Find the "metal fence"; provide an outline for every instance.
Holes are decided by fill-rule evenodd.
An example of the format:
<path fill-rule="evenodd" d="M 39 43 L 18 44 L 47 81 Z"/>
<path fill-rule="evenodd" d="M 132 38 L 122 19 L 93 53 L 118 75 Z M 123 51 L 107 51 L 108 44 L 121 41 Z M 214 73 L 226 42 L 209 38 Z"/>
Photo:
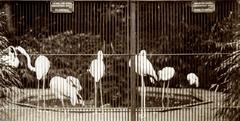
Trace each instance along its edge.
<path fill-rule="evenodd" d="M 211 13 L 194 13 L 191 8 L 192 0 L 185 0 L 131 1 L 112 1 L 74 1 L 74 12 L 70 13 L 54 13 L 50 12 L 50 1 L 22 1 L 2 2 L 2 5 L 6 3 L 10 6 L 11 19 L 12 23 L 10 29 L 13 34 L 8 36 L 14 46 L 21 46 L 26 49 L 34 62 L 40 54 L 46 56 L 50 61 L 51 66 L 46 78 L 45 90 L 36 91 L 37 81 L 35 73 L 27 69 L 26 58 L 20 54 L 21 65 L 18 72 L 23 83 L 22 89 L 24 94 L 16 97 L 14 104 L 8 108 L 10 116 L 8 116 L 14 120 L 100 120 L 105 121 L 126 120 L 173 120 L 224 120 L 215 117 L 216 111 L 221 108 L 224 95 L 221 91 L 221 86 L 219 92 L 209 91 L 212 84 L 218 83 L 216 74 L 214 70 L 217 65 L 209 64 L 205 64 L 204 58 L 209 59 L 214 53 L 213 47 L 203 48 L 199 46 L 203 40 L 207 42 L 209 40 L 208 36 L 216 37 L 219 41 L 225 41 L 221 35 L 210 35 L 216 31 L 223 20 L 226 24 L 229 17 L 233 16 L 235 17 L 238 11 L 238 4 L 233 0 L 215 0 L 215 11 Z M 79 104 L 72 106 L 69 100 L 65 100 L 65 107 L 62 107 L 61 103 L 51 91 L 49 88 L 50 80 L 55 76 L 60 76 L 65 78 L 68 76 L 73 76 L 78 78 L 83 89 L 80 93 L 85 101 L 85 107 Z M 155 81 L 155 83 L 151 83 L 150 78 L 155 77 L 143 74 L 144 78 L 135 73 L 135 69 L 133 67 L 141 65 L 148 70 L 152 68 L 144 62 L 140 64 L 139 58 L 135 58 L 135 54 L 142 52 L 141 50 L 146 50 L 148 59 L 152 64 L 158 79 L 158 72 L 165 67 L 172 67 L 176 70 L 174 76 L 168 80 L 169 84 L 169 88 L 165 90 L 164 100 L 162 100 L 162 91 L 165 80 Z M 94 108 L 94 79 L 88 71 L 90 67 L 92 60 L 97 58 L 97 51 L 102 50 L 104 55 L 105 73 L 101 80 L 103 93 L 103 108 L 101 108 L 100 97 L 97 97 L 97 108 Z M 188 81 L 187 76 L 191 72 L 197 74 L 199 81 L 199 87 L 191 86 Z M 144 79 L 146 87 L 146 113 L 142 112 L 142 99 L 143 95 L 141 86 Z M 44 99 L 46 104 L 43 108 L 36 107 L 38 101 L 42 107 Z M 223 58 L 232 53 L 218 53 Z M 137 60 L 138 63 L 131 63 L 129 68 L 129 60 Z M 37 109 L 43 109 L 40 113 Z M 42 79 L 39 84 L 42 86 Z M 100 89 L 97 94 L 100 95 Z"/>

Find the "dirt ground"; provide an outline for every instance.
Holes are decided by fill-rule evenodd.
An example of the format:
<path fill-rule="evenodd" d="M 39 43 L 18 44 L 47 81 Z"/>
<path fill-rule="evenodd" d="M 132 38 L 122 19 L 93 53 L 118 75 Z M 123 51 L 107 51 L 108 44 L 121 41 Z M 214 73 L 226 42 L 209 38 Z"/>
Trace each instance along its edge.
<path fill-rule="evenodd" d="M 131 110 L 127 108 L 106 108 L 104 112 L 100 111 L 96 113 L 92 109 L 88 108 L 80 109 L 69 109 L 66 111 L 54 111 L 38 110 L 35 108 L 25 107 L 13 104 L 11 104 L 2 109 L 2 115 L 0 120 L 7 121 L 131 121 Z M 219 121 L 223 120 L 215 116 L 217 109 L 221 106 L 222 100 L 224 96 L 222 93 L 217 93 L 210 91 L 195 89 L 192 92 L 188 89 L 168 89 L 166 93 L 177 93 L 186 94 L 190 93 L 206 102 L 212 102 L 195 106 L 185 107 L 169 110 L 158 110 L 163 109 L 162 107 L 158 108 L 147 108 L 147 112 L 146 114 L 145 121 Z M 32 94 L 36 93 L 36 90 L 24 90 L 25 94 L 31 93 Z M 140 121 L 140 111 L 136 112 L 137 117 L 136 121 Z M 149 88 L 148 87 L 147 92 L 155 89 Z M 19 97 L 16 97 L 16 101 L 17 99 Z"/>

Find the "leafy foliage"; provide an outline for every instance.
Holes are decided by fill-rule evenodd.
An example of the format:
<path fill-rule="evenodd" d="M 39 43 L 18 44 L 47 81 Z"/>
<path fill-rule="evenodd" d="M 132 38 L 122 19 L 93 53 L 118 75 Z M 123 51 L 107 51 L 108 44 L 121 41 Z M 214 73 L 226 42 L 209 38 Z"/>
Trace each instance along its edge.
<path fill-rule="evenodd" d="M 12 86 L 21 86 L 21 83 L 19 81 L 19 77 L 16 73 L 16 71 L 9 66 L 3 65 L 5 64 L 0 64 L 0 106 L 4 105 L 7 101 L 7 100 L 12 99 L 8 96 L 15 91 L 12 88 Z M 0 36 L 2 36 L 6 35 L 8 31 L 7 26 L 6 16 L 5 12 L 0 12 Z M 6 49 L 9 43 L 10 42 L 2 37 L 0 37 L 0 55 L 1 53 L 0 57 L 4 55 L 5 53 L 4 54 L 3 50 Z"/>
<path fill-rule="evenodd" d="M 219 66 L 214 71 L 218 72 L 219 76 L 218 80 L 221 80 L 221 84 L 224 88 L 224 92 L 227 92 L 226 95 L 224 102 L 223 108 L 219 109 L 217 117 L 218 116 L 219 116 L 227 119 L 233 121 L 239 121 L 240 119 L 240 113 L 239 115 L 240 109 L 239 110 L 240 102 L 240 79 L 239 81 L 240 73 L 239 75 L 240 68 L 240 64 L 239 66 L 240 60 L 240 51 L 239 44 L 240 40 L 239 35 L 240 30 L 239 21 L 239 17 L 235 18 L 232 18 L 232 26 L 227 26 L 230 31 L 228 32 L 231 33 L 231 36 L 227 36 L 229 35 L 225 33 L 222 35 L 228 37 L 228 38 L 225 43 L 221 42 L 215 44 L 218 45 L 220 52 L 228 50 L 228 52 L 233 52 L 226 57 L 225 57 Z M 223 27 L 223 30 L 225 30 L 226 27 Z"/>

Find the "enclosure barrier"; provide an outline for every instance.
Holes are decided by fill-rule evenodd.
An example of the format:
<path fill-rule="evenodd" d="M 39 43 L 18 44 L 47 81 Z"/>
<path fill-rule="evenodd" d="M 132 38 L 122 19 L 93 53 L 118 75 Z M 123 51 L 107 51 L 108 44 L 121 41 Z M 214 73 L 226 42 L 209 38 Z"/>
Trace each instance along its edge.
<path fill-rule="evenodd" d="M 10 34 L 5 35 L 8 39 L 11 45 L 23 47 L 30 57 L 31 63 L 34 66 L 34 63 L 40 55 L 46 56 L 50 62 L 50 68 L 46 76 L 45 90 L 42 90 L 43 80 L 40 80 L 40 90 L 37 90 L 37 82 L 36 72 L 32 71 L 28 68 L 26 56 L 22 53 L 18 51 L 18 57 L 20 61 L 20 66 L 15 69 L 23 85 L 20 89 L 22 91 L 17 95 L 12 95 L 13 98 L 5 108 L 0 108 L 3 113 L 3 119 L 31 121 L 36 120 L 50 120 L 117 121 L 168 121 L 187 120 L 191 121 L 198 120 L 224 120 L 224 118 L 216 116 L 217 112 L 224 108 L 223 100 L 226 98 L 223 92 L 226 87 L 221 82 L 216 71 L 217 66 L 237 48 L 232 49 L 226 48 L 221 52 L 213 41 L 222 42 L 227 42 L 231 35 L 230 30 L 233 26 L 229 25 L 237 18 L 238 12 L 238 3 L 234 0 L 216 0 L 204 4 L 215 5 L 206 12 L 194 12 L 194 10 L 201 9 L 205 10 L 203 4 L 203 8 L 192 7 L 200 1 L 184 0 L 153 0 L 149 1 L 143 0 L 103 0 L 99 1 L 95 0 L 73 0 L 65 1 L 61 0 L 57 1 L 40 0 L 36 1 L 30 0 L 19 0 L 15 1 L 0 1 L 1 11 L 4 11 L 8 21 L 7 28 Z M 60 76 L 64 78 L 71 76 L 78 78 L 83 90 L 79 91 L 85 104 L 84 106 L 80 103 L 73 106 L 68 98 L 64 99 L 64 106 L 50 88 L 50 81 L 56 76 Z M 93 60 L 98 58 L 98 53 L 101 49 L 103 53 L 103 61 L 105 65 L 105 69 L 104 74 L 100 81 L 96 83 L 98 88 L 102 83 L 102 89 L 103 105 L 101 104 L 100 89 L 97 90 L 97 107 L 95 108 L 95 95 L 94 78 L 88 70 Z M 60 8 L 56 7 L 50 8 L 54 4 L 63 4 L 65 11 L 53 11 Z M 143 108 L 143 100 L 144 94 L 146 97 L 146 108 Z M 144 82 L 146 87 L 142 89 L 142 82 Z M 97 66 L 96 70 L 101 70 L 102 67 Z M 196 75 L 196 77 L 187 75 L 191 73 Z M 46 63 L 42 63 L 40 67 L 44 67 Z M 163 67 L 173 67 L 174 71 L 168 68 Z M 153 82 L 149 79 L 155 77 Z M 99 71 L 95 73 L 101 75 Z M 191 85 L 192 81 L 196 83 Z M 148 59 L 151 64 L 147 63 Z M 218 89 L 215 93 L 216 86 Z M 143 50 L 145 50 L 146 57 Z"/>

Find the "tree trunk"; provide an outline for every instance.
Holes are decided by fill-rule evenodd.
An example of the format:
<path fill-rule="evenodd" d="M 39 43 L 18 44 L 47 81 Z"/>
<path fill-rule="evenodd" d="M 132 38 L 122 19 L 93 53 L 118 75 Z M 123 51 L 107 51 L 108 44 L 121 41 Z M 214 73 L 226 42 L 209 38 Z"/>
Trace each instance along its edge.
<path fill-rule="evenodd" d="M 5 3 L 4 7 L 5 9 L 6 15 L 7 19 L 6 17 L 7 23 L 7 27 L 9 31 L 9 33 L 12 33 L 13 29 L 13 25 L 11 16 L 12 16 L 11 10 L 11 6 L 10 3 Z"/>

